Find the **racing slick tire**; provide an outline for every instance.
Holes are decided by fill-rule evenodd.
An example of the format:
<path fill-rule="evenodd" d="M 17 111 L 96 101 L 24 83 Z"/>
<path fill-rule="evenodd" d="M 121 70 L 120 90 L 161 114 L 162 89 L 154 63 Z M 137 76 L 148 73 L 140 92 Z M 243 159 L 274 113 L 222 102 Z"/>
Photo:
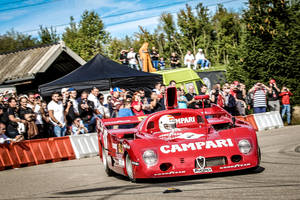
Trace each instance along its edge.
<path fill-rule="evenodd" d="M 129 178 L 131 182 L 136 182 L 136 180 L 134 176 L 133 170 L 133 166 L 129 155 L 127 152 L 125 159 L 125 162 L 126 172 L 128 176 L 128 178 Z"/>
<path fill-rule="evenodd" d="M 106 171 L 107 176 L 111 176 L 113 175 L 113 171 L 109 168 L 108 163 L 108 159 L 107 161 L 108 157 L 106 156 L 108 156 L 105 149 L 102 147 L 102 159 L 104 167 L 105 173 Z"/>

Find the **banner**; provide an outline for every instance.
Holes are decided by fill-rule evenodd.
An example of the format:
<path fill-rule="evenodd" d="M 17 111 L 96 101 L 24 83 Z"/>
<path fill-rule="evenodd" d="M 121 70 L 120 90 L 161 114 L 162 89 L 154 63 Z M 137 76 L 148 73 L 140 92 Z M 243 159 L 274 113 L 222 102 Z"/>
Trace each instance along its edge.
<path fill-rule="evenodd" d="M 220 83 L 221 85 L 225 83 L 226 81 L 226 75 L 225 77 L 226 71 L 210 71 L 206 72 L 196 72 L 203 81 L 206 86 L 211 90 L 214 84 Z"/>

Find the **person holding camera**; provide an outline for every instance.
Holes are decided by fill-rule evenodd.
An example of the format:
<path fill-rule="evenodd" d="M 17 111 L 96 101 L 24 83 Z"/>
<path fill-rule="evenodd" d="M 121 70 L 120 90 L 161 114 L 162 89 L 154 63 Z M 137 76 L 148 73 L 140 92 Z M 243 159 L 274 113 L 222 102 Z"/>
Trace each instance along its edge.
<path fill-rule="evenodd" d="M 60 95 L 58 92 L 54 92 L 53 94 L 52 92 L 52 101 L 50 101 L 47 107 L 48 109 L 50 120 L 53 125 L 53 130 L 54 134 L 56 137 L 60 137 L 65 136 L 66 130 L 66 122 L 64 106 L 62 101 L 60 101 L 61 96 Z"/>
<path fill-rule="evenodd" d="M 268 101 L 268 106 L 270 111 L 280 111 L 280 105 L 279 96 L 280 90 L 277 86 L 276 81 L 273 79 L 271 79 L 269 83 L 270 88 L 270 92 L 269 90 L 267 97 Z"/>
<path fill-rule="evenodd" d="M 25 139 L 32 139 L 36 137 L 39 133 L 37 125 L 35 124 L 36 116 L 34 112 L 31 108 L 27 107 L 28 101 L 29 100 L 25 97 L 21 97 L 19 101 L 20 102 L 20 106 L 18 111 L 20 119 L 25 120 L 25 123 L 23 123 L 25 127 L 25 134 L 24 132 Z"/>
<path fill-rule="evenodd" d="M 270 91 L 270 88 L 266 86 L 262 83 L 257 83 L 249 90 L 250 94 L 252 91 L 253 95 L 253 104 L 254 114 L 258 113 L 262 113 L 266 112 L 267 104 L 266 96 L 268 91 Z"/>
<path fill-rule="evenodd" d="M 81 99 L 79 103 L 79 115 L 82 120 L 84 125 L 88 130 L 88 132 L 93 132 L 95 128 L 96 122 L 94 115 L 95 113 L 95 116 L 97 112 L 96 110 L 93 102 L 88 100 L 88 95 L 89 95 L 88 91 L 83 91 L 81 94 Z"/>
<path fill-rule="evenodd" d="M 71 135 L 76 135 L 88 133 L 88 129 L 84 126 L 83 122 L 80 117 L 76 117 L 73 121 L 71 128 Z"/>
<path fill-rule="evenodd" d="M 289 126 L 291 123 L 291 113 L 290 109 L 291 111 L 290 104 L 290 96 L 292 96 L 293 95 L 287 87 L 283 86 L 283 87 L 280 94 L 279 95 L 281 98 L 282 96 L 282 110 L 281 114 L 282 118 L 287 114 L 287 122 Z"/>

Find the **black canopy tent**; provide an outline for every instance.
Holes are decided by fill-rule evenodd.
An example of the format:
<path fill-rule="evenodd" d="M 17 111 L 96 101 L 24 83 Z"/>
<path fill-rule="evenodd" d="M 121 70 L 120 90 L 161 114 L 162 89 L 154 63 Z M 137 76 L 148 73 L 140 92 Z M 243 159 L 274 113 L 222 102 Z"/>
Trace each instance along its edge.
<path fill-rule="evenodd" d="M 39 86 L 39 89 L 42 95 L 49 95 L 55 91 L 60 91 L 60 89 L 66 87 L 66 88 L 71 87 L 80 90 L 89 89 L 93 87 L 97 87 L 101 91 L 108 90 L 112 87 L 128 88 L 153 88 L 155 83 L 162 80 L 162 76 L 158 74 L 150 73 L 145 72 L 136 70 L 124 65 L 119 64 L 99 54 L 85 64 L 63 77 L 54 81 Z"/>

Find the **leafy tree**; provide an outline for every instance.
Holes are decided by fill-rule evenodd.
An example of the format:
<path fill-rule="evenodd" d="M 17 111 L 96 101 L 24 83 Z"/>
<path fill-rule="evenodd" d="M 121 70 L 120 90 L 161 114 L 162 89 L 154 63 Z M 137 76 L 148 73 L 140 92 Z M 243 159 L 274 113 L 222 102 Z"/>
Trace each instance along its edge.
<path fill-rule="evenodd" d="M 74 18 L 71 16 L 70 27 L 66 28 L 66 32 L 63 35 L 63 39 L 68 47 L 69 47 L 82 57 L 82 58 L 86 60 L 90 60 L 94 56 L 99 53 L 103 54 L 107 54 L 106 48 L 108 43 L 109 43 L 110 39 L 109 33 L 105 31 L 103 22 L 97 13 L 93 11 L 90 12 L 85 10 L 81 17 L 81 19 L 78 25 L 74 22 Z"/>
<path fill-rule="evenodd" d="M 28 35 L 17 32 L 12 29 L 13 30 L 7 31 L 4 35 L 0 35 L 0 53 L 2 53 L 10 51 L 15 51 L 21 49 L 32 47 L 37 45 L 38 43 L 37 39 L 32 37 L 31 35 Z"/>
<path fill-rule="evenodd" d="M 299 0 L 292 4 L 289 4 L 283 0 L 279 1 L 275 0 L 249 0 L 249 9 L 244 12 L 243 19 L 246 26 L 245 37 L 245 41 L 241 47 L 238 56 L 240 60 L 238 64 L 241 68 L 242 76 L 240 76 L 247 84 L 249 86 L 256 82 L 267 82 L 273 77 L 279 85 L 287 85 L 291 90 L 295 94 L 293 98 L 296 102 L 300 102 L 300 86 L 299 82 L 300 74 L 299 58 L 300 52 L 299 44 L 300 32 L 299 11 L 300 5 Z M 233 70 L 235 69 L 233 65 Z"/>
<path fill-rule="evenodd" d="M 40 32 L 39 30 L 38 34 L 40 38 L 40 43 L 43 44 L 50 44 L 58 42 L 60 39 L 59 35 L 56 33 L 56 29 L 51 26 L 49 30 L 46 26 L 45 29 L 41 24 L 40 26 Z"/>
<path fill-rule="evenodd" d="M 212 23 L 214 30 L 214 40 L 213 45 L 214 57 L 215 63 L 218 63 L 229 64 L 229 55 L 237 48 L 240 43 L 241 37 L 241 26 L 239 17 L 238 13 L 228 12 L 226 8 L 219 4 L 216 12 L 212 19 Z"/>

